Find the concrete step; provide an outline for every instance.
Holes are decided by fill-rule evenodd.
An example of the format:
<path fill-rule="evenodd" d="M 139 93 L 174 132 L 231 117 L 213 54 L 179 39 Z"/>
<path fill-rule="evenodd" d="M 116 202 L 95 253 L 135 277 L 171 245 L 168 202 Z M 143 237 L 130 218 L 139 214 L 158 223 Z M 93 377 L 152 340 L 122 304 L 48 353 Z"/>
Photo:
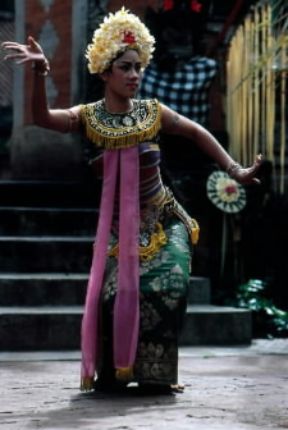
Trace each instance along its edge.
<path fill-rule="evenodd" d="M 8 350 L 12 351 L 31 350 L 46 350 L 57 349 L 61 350 L 78 349 L 80 346 L 80 326 L 82 311 L 82 307 L 68 306 L 48 307 L 0 307 L 0 351 Z"/>
<path fill-rule="evenodd" d="M 2 306 L 19 306 L 66 305 L 82 305 L 85 300 L 85 296 L 88 278 L 88 273 L 54 273 L 0 273 L 0 302 Z M 210 304 L 210 283 L 209 279 L 200 277 L 191 277 L 188 292 L 188 304 Z"/>
<path fill-rule="evenodd" d="M 64 305 L 62 306 L 82 305 L 84 304 L 88 278 L 88 274 L 83 273 L 0 273 L 0 302 L 2 306 L 43 306 L 48 305 L 55 306 Z"/>
<path fill-rule="evenodd" d="M 94 235 L 96 230 L 98 211 L 94 208 L 57 208 L 49 207 L 45 208 L 37 207 L 0 207 L 0 235 L 5 236 L 21 236 L 50 235 L 55 236 L 60 235 Z"/>
<path fill-rule="evenodd" d="M 90 269 L 93 251 L 93 247 L 94 235 L 86 236 L 70 236 L 0 236 L 0 246 L 1 264 L 0 269 L 2 273 L 46 273 L 50 272 L 69 273 L 88 273 Z M 195 278 L 189 294 L 189 299 L 191 303 L 210 303 L 210 286 L 207 278 Z"/>
<path fill-rule="evenodd" d="M 83 307 L 74 306 L 45 307 L 0 307 L 0 351 L 39 350 L 61 350 L 78 349 L 80 344 L 80 329 Z M 188 308 L 184 330 L 180 340 L 180 345 L 234 345 L 247 344 L 251 342 L 251 314 L 248 310 L 211 306 L 190 305 Z"/>
<path fill-rule="evenodd" d="M 16 236 L 0 236 L 1 272 L 6 273 L 10 272 L 20 273 L 42 272 L 87 273 L 90 269 L 93 247 L 93 237 L 85 236 L 81 237 L 77 236 L 39 236 L 35 237 L 31 236 L 20 237 Z"/>
<path fill-rule="evenodd" d="M 27 180 L 6 180 L 0 181 L 0 198 L 1 206 L 48 207 L 46 206 L 59 207 L 98 207 L 101 189 L 101 181 L 96 181 L 94 177 L 87 176 L 87 179 L 82 181 L 69 181 L 61 180 L 57 181 Z"/>
<path fill-rule="evenodd" d="M 252 336 L 252 315 L 250 310 L 231 307 L 227 307 L 208 305 L 189 305 L 187 309 L 184 327 L 182 332 L 180 341 L 181 345 L 207 345 L 211 344 L 218 345 L 228 345 L 247 344 L 251 342 Z"/>
<path fill-rule="evenodd" d="M 190 304 L 210 304 L 211 300 L 211 290 L 210 279 L 206 277 L 195 276 L 191 276 L 190 279 L 187 297 L 189 305 Z"/>

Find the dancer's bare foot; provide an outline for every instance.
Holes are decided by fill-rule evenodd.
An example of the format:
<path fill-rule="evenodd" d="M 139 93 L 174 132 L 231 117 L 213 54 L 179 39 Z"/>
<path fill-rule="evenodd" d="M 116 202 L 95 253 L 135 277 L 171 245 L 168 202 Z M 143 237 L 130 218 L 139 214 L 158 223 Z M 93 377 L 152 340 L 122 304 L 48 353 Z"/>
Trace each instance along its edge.
<path fill-rule="evenodd" d="M 170 386 L 172 393 L 183 393 L 185 388 L 185 385 L 183 384 L 174 384 Z"/>

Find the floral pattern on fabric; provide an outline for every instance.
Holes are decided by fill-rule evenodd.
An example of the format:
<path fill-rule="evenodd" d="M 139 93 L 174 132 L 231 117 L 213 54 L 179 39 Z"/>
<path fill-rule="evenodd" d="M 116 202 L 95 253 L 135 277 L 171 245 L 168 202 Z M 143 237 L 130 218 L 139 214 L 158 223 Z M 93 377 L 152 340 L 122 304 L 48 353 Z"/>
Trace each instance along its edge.
<path fill-rule="evenodd" d="M 176 219 L 170 219 L 166 224 L 165 232 L 168 238 L 168 242 L 156 255 L 152 260 L 141 262 L 140 267 L 140 325 L 138 349 L 134 369 L 135 380 L 140 383 L 151 384 L 177 384 L 178 362 L 178 339 L 186 307 L 186 295 L 189 276 L 189 268 L 191 256 L 189 239 L 187 231 L 182 222 Z M 111 256 L 108 262 L 105 282 L 102 296 L 104 307 L 105 316 L 103 320 L 107 321 L 107 312 L 109 313 L 108 320 L 112 321 L 114 299 L 116 294 L 117 260 Z M 111 342 L 111 337 L 105 333 L 105 322 L 103 328 L 106 346 L 102 349 L 108 353 L 112 349 L 106 344 Z M 102 361 L 104 368 L 106 363 L 110 361 L 103 357 Z"/>
<path fill-rule="evenodd" d="M 161 383 L 165 382 L 170 383 L 171 377 L 177 378 L 177 361 L 177 348 L 173 346 L 166 348 L 160 343 L 156 344 L 152 342 L 147 343 L 143 342 L 139 344 L 138 355 L 139 359 L 135 367 L 136 373 L 141 376 L 141 382 L 142 382 Z"/>

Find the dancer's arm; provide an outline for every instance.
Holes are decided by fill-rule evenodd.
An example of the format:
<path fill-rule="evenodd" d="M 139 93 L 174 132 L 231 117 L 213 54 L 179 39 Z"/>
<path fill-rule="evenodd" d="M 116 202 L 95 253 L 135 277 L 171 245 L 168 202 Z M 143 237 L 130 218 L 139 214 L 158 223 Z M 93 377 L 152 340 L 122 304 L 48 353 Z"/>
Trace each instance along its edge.
<path fill-rule="evenodd" d="M 229 173 L 231 177 L 243 184 L 255 183 L 259 183 L 259 179 L 255 178 L 255 176 L 261 164 L 261 155 L 257 156 L 255 161 L 252 166 L 245 168 L 236 162 L 225 150 L 210 132 L 197 123 L 177 113 L 164 105 L 161 105 L 162 109 L 162 129 L 165 133 L 170 134 L 180 135 L 189 139 L 196 143 L 199 147 L 204 152 L 217 162 L 221 168 Z"/>
<path fill-rule="evenodd" d="M 32 111 L 34 123 L 40 126 L 62 132 L 73 131 L 78 131 L 80 124 L 79 115 L 80 107 L 76 106 L 69 109 L 50 109 L 48 105 L 46 92 L 45 77 L 49 74 L 50 70 L 49 63 L 40 45 L 35 41 L 33 37 L 29 36 L 27 40 L 27 44 L 19 44 L 21 43 L 7 41 L 2 43 L 2 48 L 8 52 L 4 59 L 7 60 L 14 60 L 16 64 L 22 64 L 31 63 L 34 72 L 33 77 Z"/>

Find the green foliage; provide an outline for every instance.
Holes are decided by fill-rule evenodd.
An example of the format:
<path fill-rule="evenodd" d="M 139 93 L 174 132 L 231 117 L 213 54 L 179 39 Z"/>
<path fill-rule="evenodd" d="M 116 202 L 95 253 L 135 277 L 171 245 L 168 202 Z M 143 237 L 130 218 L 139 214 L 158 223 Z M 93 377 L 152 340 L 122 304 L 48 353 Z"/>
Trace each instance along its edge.
<path fill-rule="evenodd" d="M 239 286 L 237 297 L 239 306 L 242 307 L 248 308 L 256 314 L 255 322 L 259 324 L 266 324 L 267 330 L 272 330 L 272 334 L 288 335 L 288 312 L 282 310 L 276 307 L 271 299 L 267 298 L 267 283 L 261 280 L 255 279 L 250 279 L 247 283 Z"/>

